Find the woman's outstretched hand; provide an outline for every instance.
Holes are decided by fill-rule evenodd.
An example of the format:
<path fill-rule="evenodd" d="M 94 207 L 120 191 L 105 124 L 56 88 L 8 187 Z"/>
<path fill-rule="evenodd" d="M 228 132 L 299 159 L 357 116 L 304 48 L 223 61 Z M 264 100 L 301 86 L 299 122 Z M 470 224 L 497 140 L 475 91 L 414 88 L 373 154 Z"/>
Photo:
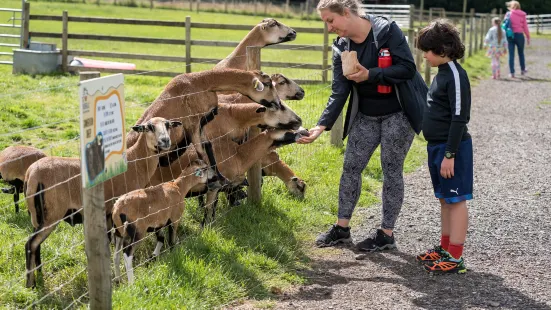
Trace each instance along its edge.
<path fill-rule="evenodd" d="M 304 136 L 300 138 L 297 142 L 297 143 L 302 144 L 307 144 L 311 143 L 317 139 L 326 128 L 326 126 L 321 126 L 319 125 L 309 130 L 309 136 Z"/>
<path fill-rule="evenodd" d="M 357 83 L 359 83 L 367 80 L 369 76 L 369 70 L 364 67 L 360 64 L 356 64 L 356 68 L 358 71 L 357 73 L 351 74 L 345 77 L 349 80 L 351 80 Z"/>

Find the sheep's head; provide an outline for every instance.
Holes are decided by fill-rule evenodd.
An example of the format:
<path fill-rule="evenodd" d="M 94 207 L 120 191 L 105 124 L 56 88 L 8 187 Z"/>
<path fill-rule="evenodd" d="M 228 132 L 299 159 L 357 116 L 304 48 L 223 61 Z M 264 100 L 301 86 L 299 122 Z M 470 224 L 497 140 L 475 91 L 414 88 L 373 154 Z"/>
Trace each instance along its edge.
<path fill-rule="evenodd" d="M 303 199 L 305 194 L 306 187 L 306 183 L 301 179 L 295 176 L 294 175 L 287 183 L 286 181 L 286 186 L 291 194 L 296 197 L 300 199 Z"/>
<path fill-rule="evenodd" d="M 300 87 L 297 83 L 289 79 L 282 74 L 276 73 L 271 76 L 272 82 L 275 87 L 279 97 L 284 100 L 299 100 L 303 99 L 305 94 L 304 89 Z"/>
<path fill-rule="evenodd" d="M 161 117 L 155 117 L 142 124 L 133 126 L 132 129 L 137 132 L 146 134 L 147 148 L 155 152 L 165 151 L 169 150 L 171 144 L 170 133 L 170 129 L 176 127 L 183 125 L 180 121 L 170 121 L 165 119 Z"/>
<path fill-rule="evenodd" d="M 276 20 L 271 18 L 267 18 L 257 25 L 261 31 L 266 46 L 294 40 L 296 39 L 296 31 L 293 29 L 281 23 Z"/>
<path fill-rule="evenodd" d="M 250 99 L 268 108 L 272 108 L 279 109 L 281 106 L 280 99 L 269 75 L 257 70 L 252 72 L 253 78 L 252 77 L 250 88 L 247 95 Z"/>
<path fill-rule="evenodd" d="M 300 117 L 291 109 L 282 102 L 281 103 L 281 107 L 278 109 L 269 109 L 260 105 L 256 111 L 258 113 L 262 113 L 263 115 L 264 124 L 259 126 L 259 127 L 279 129 L 289 130 L 292 129 L 296 130 L 302 125 L 302 121 Z"/>
<path fill-rule="evenodd" d="M 276 148 L 281 146 L 290 144 L 294 143 L 302 137 L 308 135 L 308 131 L 301 127 L 297 131 L 274 130 L 268 130 L 263 132 L 263 134 L 268 134 L 273 141 L 272 147 Z"/>
<path fill-rule="evenodd" d="M 188 175 L 192 175 L 197 177 L 197 184 L 206 185 L 210 189 L 217 189 L 222 187 L 222 185 L 218 176 L 218 175 L 214 169 L 201 159 L 197 159 L 190 163 L 190 164 L 187 168 L 182 171 L 182 176 Z"/>

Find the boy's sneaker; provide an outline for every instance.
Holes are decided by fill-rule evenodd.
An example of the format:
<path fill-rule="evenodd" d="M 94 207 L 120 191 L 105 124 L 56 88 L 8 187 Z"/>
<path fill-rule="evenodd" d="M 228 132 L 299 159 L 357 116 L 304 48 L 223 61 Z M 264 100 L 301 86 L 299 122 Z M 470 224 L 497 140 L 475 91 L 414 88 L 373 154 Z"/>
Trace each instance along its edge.
<path fill-rule="evenodd" d="M 333 246 L 339 243 L 352 243 L 352 240 L 350 232 L 350 227 L 345 228 L 335 224 L 325 233 L 320 234 L 316 240 L 316 245 L 319 247 L 328 247 Z"/>
<path fill-rule="evenodd" d="M 522 70 L 521 72 L 521 76 L 522 74 L 523 76 L 528 73 L 528 70 Z"/>
<path fill-rule="evenodd" d="M 360 251 L 372 252 L 376 251 L 380 251 L 390 249 L 396 249 L 396 244 L 394 236 L 389 236 L 381 229 L 377 229 L 372 235 L 363 241 L 357 244 L 357 249 Z"/>
<path fill-rule="evenodd" d="M 446 251 L 440 260 L 429 262 L 424 264 L 424 268 L 427 272 L 435 274 L 443 274 L 448 273 L 455 274 L 455 273 L 459 274 L 463 274 L 467 272 L 467 269 L 465 265 L 463 257 L 459 259 L 455 259 L 450 255 Z"/>
<path fill-rule="evenodd" d="M 436 261 L 442 258 L 445 254 L 444 255 L 445 250 L 439 245 L 432 248 L 434 249 L 429 249 L 423 253 L 416 256 L 416 259 L 418 262 L 427 263 Z"/>

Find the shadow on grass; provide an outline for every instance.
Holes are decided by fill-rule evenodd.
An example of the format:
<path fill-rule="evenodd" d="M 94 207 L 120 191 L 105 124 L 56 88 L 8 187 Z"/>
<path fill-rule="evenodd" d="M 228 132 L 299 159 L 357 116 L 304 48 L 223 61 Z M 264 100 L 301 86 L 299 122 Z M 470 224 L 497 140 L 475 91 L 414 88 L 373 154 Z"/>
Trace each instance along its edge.
<path fill-rule="evenodd" d="M 185 252 L 185 256 L 204 262 L 205 266 L 214 265 L 220 267 L 222 272 L 235 283 L 239 283 L 247 297 L 259 300 L 274 296 L 272 283 L 293 282 L 297 270 L 308 258 L 301 248 L 300 244 L 295 235 L 296 220 L 289 216 L 286 211 L 276 207 L 271 199 L 265 199 L 261 206 L 246 204 L 237 207 L 221 206 L 213 225 L 198 235 L 189 236 L 185 243 L 181 247 Z M 186 263 L 182 260 L 178 262 L 172 261 L 176 264 L 169 264 L 170 271 L 176 274 L 183 285 L 193 279 L 194 271 L 186 267 Z M 176 255 L 181 258 L 181 253 Z"/>

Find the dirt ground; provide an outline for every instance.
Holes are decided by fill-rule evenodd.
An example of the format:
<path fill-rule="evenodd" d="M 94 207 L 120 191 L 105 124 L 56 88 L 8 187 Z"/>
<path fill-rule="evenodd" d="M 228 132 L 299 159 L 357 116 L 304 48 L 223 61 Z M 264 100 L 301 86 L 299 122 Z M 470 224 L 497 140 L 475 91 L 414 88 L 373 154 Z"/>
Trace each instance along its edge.
<path fill-rule="evenodd" d="M 533 38 L 533 45 L 526 50 L 528 75 L 515 79 L 485 80 L 472 89 L 472 106 L 469 130 L 473 138 L 475 162 L 474 199 L 469 202 L 470 223 L 464 255 L 468 269 L 465 275 L 429 276 L 415 260 L 415 255 L 439 242 L 439 205 L 434 197 L 426 164 L 406 177 L 406 199 L 395 232 L 398 250 L 359 256 L 352 248 L 340 247 L 317 253 L 311 270 L 305 273 L 310 283 L 283 292 L 277 302 L 268 306 L 278 309 L 551 309 L 551 66 L 551 41 Z M 367 209 L 358 209 L 354 216 L 364 218 L 363 225 L 351 228 L 355 243 L 362 240 L 380 223 L 380 205 Z M 267 304 L 251 301 L 231 308 L 252 309 Z M 506 60 L 502 67 L 502 76 L 509 72 Z"/>

